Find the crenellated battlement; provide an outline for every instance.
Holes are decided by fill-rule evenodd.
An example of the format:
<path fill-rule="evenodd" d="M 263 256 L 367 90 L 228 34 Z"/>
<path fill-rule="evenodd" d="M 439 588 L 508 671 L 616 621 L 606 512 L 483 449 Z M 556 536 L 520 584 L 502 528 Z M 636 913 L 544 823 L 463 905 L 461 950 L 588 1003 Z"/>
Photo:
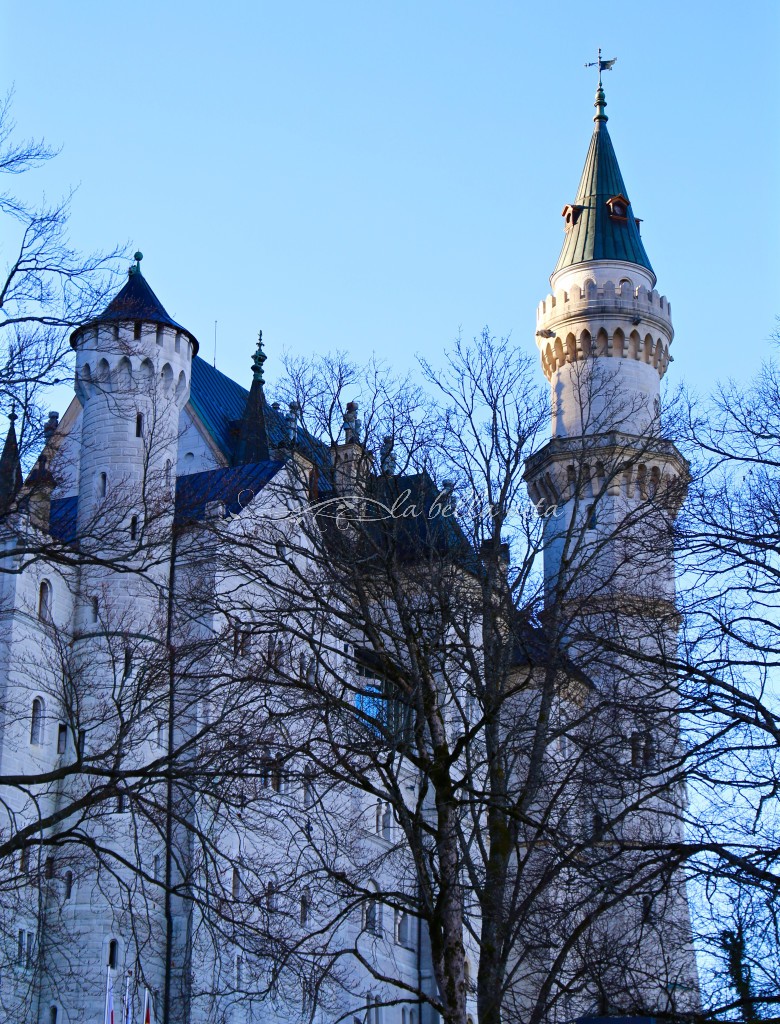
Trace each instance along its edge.
<path fill-rule="evenodd" d="M 130 324 L 100 325 L 85 329 L 79 337 L 77 349 L 76 388 L 77 396 L 83 405 L 96 394 L 112 393 L 121 397 L 151 398 L 158 396 L 173 402 L 179 409 L 188 400 L 192 352 L 189 339 L 185 332 L 161 325 L 146 323 Z"/>
<path fill-rule="evenodd" d="M 662 378 L 671 360 L 669 349 L 673 336 L 670 305 L 666 297 L 641 285 L 635 288 L 628 280 L 617 286 L 612 280 L 599 285 L 586 279 L 583 287 L 575 283 L 569 289 L 549 296 L 538 305 L 536 340 L 540 351 L 543 370 L 548 379 L 565 364 L 595 356 L 605 356 L 637 360 L 654 367 Z"/>
<path fill-rule="evenodd" d="M 607 281 L 598 286 L 594 280 L 586 280 L 583 285 L 573 284 L 568 291 L 561 290 L 548 296 L 539 303 L 537 310 L 537 324 L 541 325 L 551 319 L 594 312 L 603 307 L 614 313 L 625 312 L 634 315 L 640 312 L 661 322 L 671 332 L 671 306 L 667 298 L 655 289 L 651 290 L 643 286 L 634 287 L 628 280 L 618 283 Z"/>
<path fill-rule="evenodd" d="M 559 439 L 552 441 L 527 461 L 525 476 L 531 498 L 542 516 L 548 508 L 560 508 L 576 499 L 592 502 L 600 495 L 640 502 L 656 499 L 667 505 L 670 511 L 676 512 L 684 496 L 689 478 L 689 466 L 671 442 L 630 441 L 619 437 L 605 437 L 585 455 L 567 442 Z"/>

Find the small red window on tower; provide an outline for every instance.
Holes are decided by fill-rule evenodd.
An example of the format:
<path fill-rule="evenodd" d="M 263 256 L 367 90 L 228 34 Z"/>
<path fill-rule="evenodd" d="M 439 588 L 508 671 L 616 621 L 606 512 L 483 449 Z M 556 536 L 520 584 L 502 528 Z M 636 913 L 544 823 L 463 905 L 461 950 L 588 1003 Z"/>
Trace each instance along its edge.
<path fill-rule="evenodd" d="M 627 222 L 629 202 L 628 198 L 621 194 L 619 194 L 607 200 L 607 205 L 609 209 L 610 218 L 621 221 Z"/>
<path fill-rule="evenodd" d="M 578 221 L 583 208 L 582 205 L 567 204 L 562 211 L 562 215 L 565 221 L 565 230 L 568 231 L 579 222 Z"/>

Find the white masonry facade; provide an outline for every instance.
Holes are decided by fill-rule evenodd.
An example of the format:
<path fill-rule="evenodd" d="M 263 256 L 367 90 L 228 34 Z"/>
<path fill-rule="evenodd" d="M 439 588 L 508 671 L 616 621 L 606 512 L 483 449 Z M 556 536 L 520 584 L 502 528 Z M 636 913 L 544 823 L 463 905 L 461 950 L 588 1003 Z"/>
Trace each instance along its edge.
<path fill-rule="evenodd" d="M 316 802 L 319 811 L 308 841 L 320 850 L 329 842 L 322 821 L 358 835 L 362 861 L 380 864 L 365 884 L 380 893 L 402 886 L 387 852 L 398 835 L 388 810 L 360 793 L 317 791 L 317 780 L 268 765 L 262 830 L 248 812 L 221 823 L 215 802 L 184 808 L 163 769 L 154 775 L 149 800 L 166 813 L 138 818 L 121 791 L 217 714 L 219 697 L 205 687 L 199 665 L 185 670 L 167 654 L 205 636 L 230 636 L 226 660 L 243 656 L 242 633 L 226 628 L 232 597 L 237 620 L 273 601 L 264 584 L 236 567 L 232 556 L 249 535 L 256 542 L 271 521 L 293 531 L 311 499 L 310 477 L 318 452 L 294 453 L 288 442 L 296 414 L 265 404 L 266 451 L 252 449 L 250 405 L 262 398 L 262 350 L 255 356 L 253 390 L 248 392 L 198 357 L 195 336 L 170 318 L 144 279 L 139 260 L 103 316 L 74 332 L 75 396 L 65 415 L 51 418 L 37 484 L 2 522 L 0 593 L 0 836 L 21 835 L 19 849 L 0 867 L 0 1019 L 27 1024 L 84 1024 L 102 1021 L 110 978 L 118 1022 L 126 987 L 139 1021 L 145 990 L 154 998 L 158 1021 L 216 1024 L 285 1024 L 305 1020 L 367 1024 L 434 1024 L 437 1014 L 377 974 L 432 993 L 434 981 L 426 932 L 402 914 L 382 913 L 381 900 L 345 917 L 328 938 L 331 948 L 360 949 L 374 971 L 349 954 L 317 992 L 284 978 L 252 997 L 245 973 L 253 968 L 228 929 L 213 929 L 200 902 L 186 899 L 201 883 L 182 866 L 196 862 L 181 823 L 196 817 L 204 834 L 219 836 L 221 863 L 202 867 L 222 880 L 212 899 L 241 901 L 241 861 L 265 859 L 268 879 L 263 913 L 275 910 L 274 878 L 293 854 L 283 826 L 286 814 L 299 821 Z M 545 577 L 549 604 L 563 591 L 577 598 L 577 572 L 602 573 L 603 591 L 568 626 L 574 650 L 604 636 L 603 661 L 586 652 L 598 687 L 615 687 L 621 709 L 651 698 L 662 686 L 645 665 L 660 661 L 674 649 L 674 569 L 670 547 L 643 544 L 636 512 L 649 493 L 683 491 L 687 467 L 671 442 L 647 441 L 660 417 L 660 381 L 668 367 L 673 333 L 669 302 L 659 294 L 609 138 L 600 88 L 594 135 L 578 195 L 564 210 L 565 246 L 537 315 L 536 339 L 552 395 L 552 440 L 529 461 L 525 476 L 533 502 L 563 511 L 545 522 Z M 642 992 L 637 1002 L 662 1014 L 692 1012 L 698 1006 L 698 986 L 684 879 L 675 868 L 663 880 L 664 907 L 631 916 L 623 905 L 605 922 L 602 941 L 626 953 L 614 970 L 614 986 Z M 682 837 L 685 791 L 670 783 L 627 826 L 666 845 Z M 618 727 L 649 763 L 651 742 L 672 751 L 679 740 L 672 703 L 668 735 L 638 729 L 620 711 Z M 592 995 L 561 1002 L 554 1020 L 607 1016 L 616 1008 Z M 305 891 L 295 897 L 296 942 L 317 931 L 316 911 Z M 195 495 L 201 525 L 219 518 L 220 529 L 176 530 L 184 494 Z M 581 519 L 598 553 L 567 551 L 567 531 Z M 23 843 L 25 828 L 42 819 L 47 837 L 65 836 L 62 848 Z M 128 710 L 137 680 L 149 665 L 160 675 L 145 682 L 143 706 Z M 612 820 L 628 797 L 604 787 L 604 816 Z M 200 587 L 210 592 L 187 622 L 178 611 Z M 321 450 L 349 473 L 349 444 Z M 113 745 L 117 765 L 109 800 L 100 798 Z M 601 530 L 614 537 L 625 522 L 623 541 L 597 546 Z M 476 977 L 477 947 L 466 939 L 470 973 Z M 518 990 L 512 1024 L 530 1004 Z M 639 646 L 648 662 L 638 666 L 624 651 Z M 472 989 L 466 1003 L 471 1024 L 479 1021 Z M 90 757 L 100 752 L 100 773 L 90 776 Z M 617 476 L 608 471 L 617 458 L 628 468 Z M 647 607 L 658 610 L 648 628 Z M 47 556 L 55 537 L 58 557 Z"/>

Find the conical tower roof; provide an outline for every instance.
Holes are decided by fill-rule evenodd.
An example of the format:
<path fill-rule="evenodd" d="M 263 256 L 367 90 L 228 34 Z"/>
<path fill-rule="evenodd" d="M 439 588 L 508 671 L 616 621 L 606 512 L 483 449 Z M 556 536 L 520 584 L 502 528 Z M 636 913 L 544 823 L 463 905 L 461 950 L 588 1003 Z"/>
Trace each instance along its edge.
<path fill-rule="evenodd" d="M 652 267 L 642 242 L 638 224 L 633 212 L 607 126 L 606 103 L 603 89 L 600 85 L 596 95 L 595 127 L 586 158 L 578 190 L 573 203 L 565 207 L 563 212 L 567 219 L 567 230 L 563 246 L 554 273 L 574 265 L 595 260 L 616 260 L 638 265 L 653 273 Z"/>
<path fill-rule="evenodd" d="M 144 255 L 138 251 L 135 255 L 136 263 L 129 268 L 127 282 L 112 300 L 101 314 L 75 331 L 71 337 L 71 344 L 74 348 L 78 334 L 85 328 L 96 324 L 135 321 L 142 321 L 171 327 L 185 334 L 193 344 L 193 356 L 197 353 L 199 347 L 196 339 L 188 330 L 171 318 L 141 272 L 140 262 Z"/>

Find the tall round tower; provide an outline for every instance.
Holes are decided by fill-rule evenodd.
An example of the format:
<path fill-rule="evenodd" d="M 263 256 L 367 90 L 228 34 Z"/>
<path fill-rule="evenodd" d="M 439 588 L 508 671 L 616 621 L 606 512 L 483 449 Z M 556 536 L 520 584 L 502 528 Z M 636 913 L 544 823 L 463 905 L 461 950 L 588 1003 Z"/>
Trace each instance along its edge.
<path fill-rule="evenodd" d="M 678 779 L 681 759 L 674 664 L 678 628 L 671 526 L 685 493 L 688 465 L 663 430 L 660 383 L 670 363 L 673 334 L 669 301 L 655 289 L 656 281 L 607 128 L 606 101 L 599 78 L 594 129 L 576 197 L 563 208 L 565 235 L 561 254 L 550 279 L 552 291 L 537 309 L 536 341 L 551 389 L 552 439 L 528 461 L 525 474 L 530 494 L 544 520 L 545 618 L 551 645 L 589 681 L 576 698 L 560 698 L 562 732 L 572 720 L 578 790 L 571 800 L 579 815 L 573 838 L 585 849 L 575 873 L 582 913 L 593 915 L 590 926 L 571 920 L 565 930 L 582 929 L 583 940 L 560 975 L 579 994 L 570 1016 L 685 1014 L 698 1008 L 698 985 L 684 877 L 673 865 L 670 852 L 681 840 L 686 797 Z M 657 869 L 664 857 L 670 866 L 664 873 Z"/>
<path fill-rule="evenodd" d="M 100 812 L 83 825 L 105 857 L 115 856 L 111 872 L 102 872 L 99 859 L 74 865 L 80 879 L 69 922 L 70 939 L 79 950 L 82 988 L 76 1000 L 86 1017 L 97 1017 L 105 991 L 106 968 L 115 971 L 115 984 L 120 987 L 124 972 L 142 966 L 149 989 L 164 986 L 166 955 L 179 925 L 172 910 L 166 914 L 158 883 L 170 874 L 172 837 L 160 835 L 161 823 L 147 816 L 144 800 L 134 788 L 149 764 L 161 761 L 172 742 L 174 717 L 171 678 L 171 651 L 175 489 L 180 416 L 189 395 L 192 360 L 199 347 L 195 337 L 169 316 L 141 273 L 139 252 L 125 285 L 99 317 L 75 331 L 70 341 L 76 352 L 76 394 L 82 406 L 79 463 L 77 530 L 81 552 L 69 669 L 69 712 L 78 740 L 78 757 L 95 768 L 111 791 Z M 77 800 L 91 776 L 75 774 L 63 783 Z M 138 861 L 155 880 L 143 886 L 129 865 Z M 53 975 L 68 970 L 55 946 L 50 956 Z"/>

